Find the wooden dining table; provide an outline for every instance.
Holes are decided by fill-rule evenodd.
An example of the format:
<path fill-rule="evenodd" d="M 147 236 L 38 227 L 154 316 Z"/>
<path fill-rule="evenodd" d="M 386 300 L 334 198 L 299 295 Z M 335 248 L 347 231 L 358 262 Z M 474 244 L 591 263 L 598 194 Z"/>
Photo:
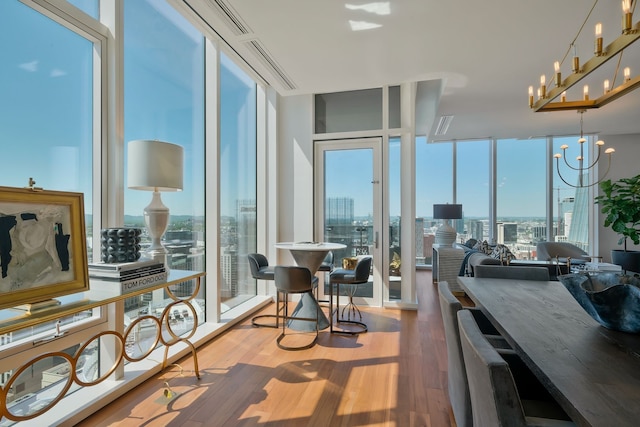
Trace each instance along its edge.
<path fill-rule="evenodd" d="M 556 281 L 543 282 L 522 280 L 458 277 L 458 282 L 469 297 L 475 302 L 577 425 L 582 426 L 623 427 L 640 425 L 640 335 L 606 329 L 586 313 L 562 284 Z"/>

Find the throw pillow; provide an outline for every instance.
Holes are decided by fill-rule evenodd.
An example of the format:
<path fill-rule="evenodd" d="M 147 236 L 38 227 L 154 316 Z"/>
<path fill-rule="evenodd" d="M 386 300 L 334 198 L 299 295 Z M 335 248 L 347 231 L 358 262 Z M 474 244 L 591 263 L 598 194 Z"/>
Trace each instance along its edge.
<path fill-rule="evenodd" d="M 472 249 L 474 248 L 478 241 L 476 239 L 472 238 L 468 240 L 464 243 L 464 247 L 465 246 Z"/>
<path fill-rule="evenodd" d="M 486 254 L 491 254 L 493 250 L 486 240 L 485 240 L 481 242 L 479 241 L 474 245 L 473 249 Z"/>
<path fill-rule="evenodd" d="M 500 260 L 504 263 L 508 263 L 512 260 L 516 258 L 514 254 L 513 254 L 508 247 L 502 244 L 497 244 L 493 250 L 490 255 L 492 257 Z"/>

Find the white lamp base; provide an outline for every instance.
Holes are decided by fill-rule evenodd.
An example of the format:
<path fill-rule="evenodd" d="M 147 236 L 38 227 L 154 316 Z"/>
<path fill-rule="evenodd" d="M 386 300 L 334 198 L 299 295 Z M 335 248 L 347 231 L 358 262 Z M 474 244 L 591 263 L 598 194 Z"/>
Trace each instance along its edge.
<path fill-rule="evenodd" d="M 456 239 L 457 233 L 455 229 L 449 224 L 449 220 L 445 220 L 441 226 L 436 230 L 434 244 L 438 244 L 440 246 L 452 246 Z"/>
<path fill-rule="evenodd" d="M 165 264 L 165 268 L 168 269 L 167 258 L 168 251 L 163 245 L 161 240 L 168 227 L 170 212 L 168 207 L 164 205 L 161 199 L 160 192 L 154 190 L 152 200 L 148 206 L 144 210 L 144 219 L 151 241 L 151 245 L 145 252 L 149 257 Z"/>

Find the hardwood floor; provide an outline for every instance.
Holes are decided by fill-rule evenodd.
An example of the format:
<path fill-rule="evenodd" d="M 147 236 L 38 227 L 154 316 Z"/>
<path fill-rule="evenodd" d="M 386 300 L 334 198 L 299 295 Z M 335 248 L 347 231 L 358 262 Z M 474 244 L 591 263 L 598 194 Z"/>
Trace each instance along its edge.
<path fill-rule="evenodd" d="M 276 426 L 280 427 L 307 426 L 425 426 L 438 427 L 455 426 L 447 394 L 446 349 L 436 287 L 431 284 L 431 271 L 419 271 L 417 275 L 419 311 L 405 311 L 374 308 L 363 308 L 363 318 L 370 332 L 356 336 L 342 336 L 322 331 L 317 345 L 307 350 L 290 352 L 279 349 L 275 341 L 280 330 L 252 327 L 248 319 L 199 349 L 198 354 L 202 379 L 198 380 L 194 377 L 191 357 L 180 361 L 182 372 L 174 365 L 82 422 L 78 426 Z M 178 396 L 168 404 L 164 395 L 165 381 Z M 263 312 L 273 312 L 275 305 L 270 305 Z"/>

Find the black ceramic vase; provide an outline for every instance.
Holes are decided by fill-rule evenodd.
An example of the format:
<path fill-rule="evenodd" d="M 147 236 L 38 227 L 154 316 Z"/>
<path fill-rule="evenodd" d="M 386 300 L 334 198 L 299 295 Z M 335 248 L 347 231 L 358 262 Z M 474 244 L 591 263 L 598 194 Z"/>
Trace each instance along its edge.
<path fill-rule="evenodd" d="M 105 263 L 120 263 L 137 261 L 140 257 L 140 239 L 141 229 L 137 228 L 107 228 L 101 230 L 101 261 Z"/>

